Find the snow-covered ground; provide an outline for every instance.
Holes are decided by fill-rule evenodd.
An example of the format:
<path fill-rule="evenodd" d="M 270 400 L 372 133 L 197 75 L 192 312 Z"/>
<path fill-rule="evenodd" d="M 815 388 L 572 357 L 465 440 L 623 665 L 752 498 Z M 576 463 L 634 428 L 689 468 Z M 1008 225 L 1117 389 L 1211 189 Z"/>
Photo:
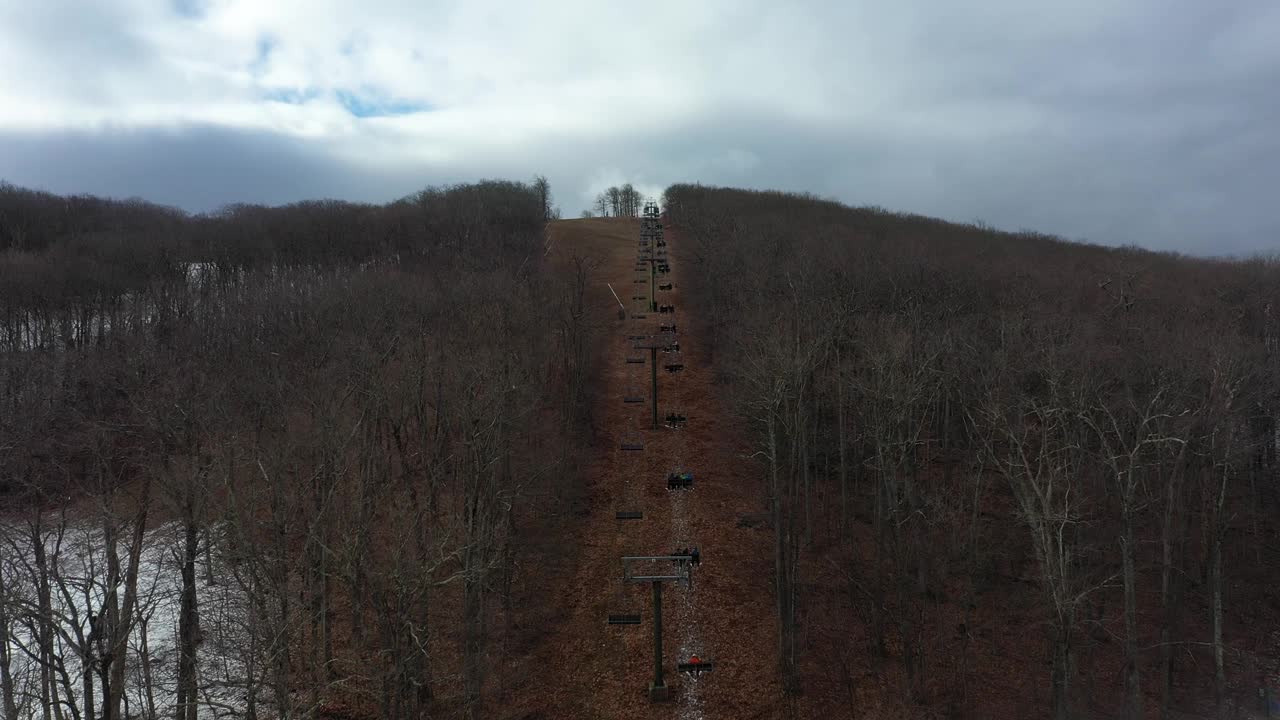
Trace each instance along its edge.
<path fill-rule="evenodd" d="M 47 516 L 41 536 L 47 554 L 54 632 L 52 673 L 56 687 L 48 693 L 60 703 L 62 719 L 87 720 L 84 681 L 90 633 L 90 610 L 100 612 L 109 589 L 105 586 L 107 562 L 103 531 L 89 520 L 61 522 L 57 516 Z M 179 525 L 167 524 L 146 532 L 139 567 L 137 609 L 129 641 L 122 712 L 124 717 L 173 716 L 177 696 L 178 630 L 181 584 L 181 539 Z M 199 715 L 203 718 L 242 716 L 246 683 L 246 652 L 251 636 L 245 597 L 231 577 L 203 556 L 197 568 L 199 619 L 203 640 L 198 649 Z M 0 602 L 4 602 L 10 626 L 2 641 L 7 643 L 19 718 L 45 718 L 37 639 L 39 623 L 38 578 L 31 527 L 22 522 L 0 522 Z M 95 673 L 93 685 L 94 715 L 101 713 L 101 690 Z M 119 553 L 123 570 L 128 561 L 128 537 L 121 537 Z M 123 581 L 116 590 L 123 601 Z"/>

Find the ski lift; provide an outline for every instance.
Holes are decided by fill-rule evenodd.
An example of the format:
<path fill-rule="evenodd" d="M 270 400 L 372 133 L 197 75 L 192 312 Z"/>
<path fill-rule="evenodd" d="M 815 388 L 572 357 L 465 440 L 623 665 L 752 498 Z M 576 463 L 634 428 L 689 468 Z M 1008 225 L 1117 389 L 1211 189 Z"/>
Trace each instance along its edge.
<path fill-rule="evenodd" d="M 669 490 L 686 489 L 691 489 L 694 479 L 693 473 L 682 471 L 674 471 L 668 474 L 667 485 Z"/>
<path fill-rule="evenodd" d="M 672 554 L 676 563 L 687 563 L 694 566 L 700 565 L 700 550 L 696 547 L 677 548 Z"/>
<path fill-rule="evenodd" d="M 631 596 L 626 585 L 622 584 L 615 591 L 609 603 L 611 607 L 622 608 L 623 612 L 612 612 L 607 615 L 607 625 L 638 625 L 642 623 L 642 615 L 638 612 L 631 612 L 637 605 L 636 598 Z"/>
<path fill-rule="evenodd" d="M 677 667 L 680 672 L 687 672 L 695 675 L 699 675 L 704 672 L 710 672 L 714 669 L 715 665 L 714 661 L 701 659 L 698 655 L 692 655 L 688 661 L 678 663 Z"/>
<path fill-rule="evenodd" d="M 629 385 L 623 395 L 623 402 L 626 404 L 642 404 L 645 400 L 645 395 L 637 385 Z"/>

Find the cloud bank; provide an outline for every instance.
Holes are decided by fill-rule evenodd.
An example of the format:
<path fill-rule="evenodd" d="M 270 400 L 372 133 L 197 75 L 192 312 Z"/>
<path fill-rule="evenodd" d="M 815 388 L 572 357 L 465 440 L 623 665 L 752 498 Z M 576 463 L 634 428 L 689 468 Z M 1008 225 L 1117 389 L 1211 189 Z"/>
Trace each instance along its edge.
<path fill-rule="evenodd" d="M 0 179 L 55 191 L 137 196 L 198 211 L 237 201 L 277 203 L 320 196 L 383 202 L 432 183 L 547 174 L 566 216 L 576 215 L 603 186 L 628 181 L 652 193 L 677 180 L 813 192 L 840 200 L 1096 241 L 1211 254 L 1268 251 L 1280 246 L 1280 221 L 1269 198 L 1280 185 L 1280 6 L 1268 0 L 1206 3 L 1196 0 L 1049 3 L 1003 0 L 964 4 L 908 1 L 764 3 L 753 0 L 648 3 L 364 0 L 97 0 L 0 1 Z"/>

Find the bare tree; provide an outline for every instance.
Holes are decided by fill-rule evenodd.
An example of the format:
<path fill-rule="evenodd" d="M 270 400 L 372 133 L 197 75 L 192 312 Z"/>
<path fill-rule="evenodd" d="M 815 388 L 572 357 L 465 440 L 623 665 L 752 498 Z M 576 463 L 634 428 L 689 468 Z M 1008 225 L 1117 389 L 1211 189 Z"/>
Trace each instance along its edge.
<path fill-rule="evenodd" d="M 544 218 L 548 221 L 553 220 L 553 202 L 550 184 L 546 177 L 542 175 L 537 175 L 534 180 L 533 187 L 538 197 L 543 213 Z"/>
<path fill-rule="evenodd" d="M 992 390 L 985 404 L 974 413 L 975 434 L 983 439 L 990 465 L 1004 477 L 1017 501 L 1019 517 L 1028 530 L 1040 568 L 1041 588 L 1051 617 L 1049 639 L 1052 662 L 1051 683 L 1053 716 L 1058 720 L 1068 720 L 1073 716 L 1071 684 L 1075 661 L 1074 649 L 1078 607 L 1091 588 L 1081 572 L 1080 526 L 1089 520 L 1079 480 L 1083 458 L 1079 431 L 1074 427 L 1076 390 L 1069 385 L 1070 379 L 1057 375 L 1046 379 L 1050 390 L 1044 398 L 1007 396 L 1000 388 Z"/>

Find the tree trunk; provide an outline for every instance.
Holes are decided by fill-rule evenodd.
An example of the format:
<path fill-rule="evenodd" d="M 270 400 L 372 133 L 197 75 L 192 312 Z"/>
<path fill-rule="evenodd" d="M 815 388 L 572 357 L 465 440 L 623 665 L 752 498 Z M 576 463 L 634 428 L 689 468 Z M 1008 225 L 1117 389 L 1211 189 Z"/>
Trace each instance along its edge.
<path fill-rule="evenodd" d="M 1172 719 L 1172 694 L 1173 654 L 1172 637 L 1173 625 L 1177 615 L 1179 590 L 1175 583 L 1179 582 L 1179 574 L 1175 572 L 1175 533 L 1177 543 L 1181 543 L 1185 528 L 1182 523 L 1181 492 L 1181 482 L 1185 472 L 1184 466 L 1186 447 L 1185 442 L 1181 447 L 1165 485 L 1166 490 L 1161 539 L 1161 602 L 1162 614 L 1159 640 L 1160 648 L 1161 719 L 1168 720 Z"/>
<path fill-rule="evenodd" d="M 1052 694 L 1051 703 L 1055 720 L 1072 720 L 1070 689 L 1072 654 L 1070 639 L 1070 629 L 1060 620 L 1053 633 L 1051 684 Z"/>
<path fill-rule="evenodd" d="M 104 520 L 104 541 L 107 566 L 106 573 L 106 587 L 103 607 L 99 619 L 102 624 L 103 642 L 106 648 L 105 652 L 98 658 L 100 679 L 102 687 L 102 720 L 111 720 L 120 717 L 112 695 L 115 663 L 116 639 L 120 631 L 120 599 L 117 591 L 120 579 L 120 562 L 119 558 L 116 519 L 109 511 Z"/>
<path fill-rule="evenodd" d="M 1125 624 L 1125 681 L 1126 709 L 1128 720 L 1143 720 L 1143 702 L 1138 663 L 1137 628 L 1136 573 L 1134 565 L 1134 536 L 1131 515 L 1128 508 L 1131 499 L 1126 499 L 1121 542 Z"/>
<path fill-rule="evenodd" d="M 149 649 L 148 622 L 147 617 L 139 618 L 140 642 L 140 665 L 143 677 L 143 684 L 148 718 L 157 718 L 158 716 L 156 708 L 152 667 Z"/>
<path fill-rule="evenodd" d="M 1225 676 L 1223 638 L 1223 569 L 1222 544 L 1225 527 L 1224 507 L 1228 478 L 1228 467 L 1223 467 L 1215 507 L 1211 551 L 1213 645 L 1215 689 L 1215 699 L 1220 713 L 1224 709 L 1226 685 Z"/>
<path fill-rule="evenodd" d="M 1215 701 L 1220 713 L 1223 709 L 1225 701 L 1225 676 L 1222 632 L 1223 628 L 1223 595 L 1222 591 L 1223 577 L 1221 543 L 1221 537 L 1216 535 L 1212 542 L 1211 555 L 1212 597 L 1212 642 L 1214 662 L 1214 679 Z"/>
<path fill-rule="evenodd" d="M 217 579 L 214 573 L 214 548 L 211 531 L 206 524 L 202 529 L 205 552 L 205 562 L 204 566 L 205 570 L 205 581 L 207 586 L 213 586 L 217 584 Z"/>
<path fill-rule="evenodd" d="M 434 519 L 433 512 L 422 505 L 417 478 L 407 473 L 405 477 L 413 521 L 416 566 L 423 575 L 420 581 L 422 585 L 421 596 L 409 611 L 417 641 L 410 647 L 411 657 L 406 660 L 406 672 L 410 674 L 417 689 L 417 702 L 419 707 L 425 707 L 433 697 L 433 684 L 431 660 L 428 643 L 430 627 L 431 583 L 432 560 L 430 550 L 431 541 L 430 534 Z M 407 458 L 406 449 L 400 435 L 393 431 L 392 438 L 402 459 Z M 422 475 L 428 484 L 434 485 L 435 470 L 423 467 Z"/>
<path fill-rule="evenodd" d="M 848 495 L 846 450 L 844 385 L 839 342 L 837 342 L 835 349 L 837 392 L 837 428 L 840 488 L 840 531 L 847 535 L 848 527 Z"/>
<path fill-rule="evenodd" d="M 58 698 L 57 682 L 53 671 L 55 660 L 53 634 L 53 616 L 50 580 L 47 554 L 41 521 L 38 516 L 31 527 L 31 537 L 37 575 L 36 583 L 39 609 L 38 628 L 38 653 L 40 669 L 42 716 L 43 720 L 49 720 L 51 716 L 57 720 L 63 720 L 63 708 Z"/>
<path fill-rule="evenodd" d="M 10 644 L 11 632 L 11 622 L 8 610 L 8 587 L 4 573 L 4 566 L 0 563 L 0 709 L 3 709 L 5 720 L 17 720 L 17 710 L 14 679 L 12 673 L 12 648 Z"/>
<path fill-rule="evenodd" d="M 183 559 L 181 570 L 182 584 L 179 621 L 178 701 L 175 716 L 176 720 L 197 720 L 197 649 L 200 637 L 196 585 L 196 565 L 198 550 L 198 529 L 194 515 L 194 505 L 189 497 L 185 505 Z"/>
<path fill-rule="evenodd" d="M 778 655 L 784 677 L 784 685 L 788 682 L 790 675 L 787 660 L 789 656 L 788 645 L 790 610 L 790 592 L 788 570 L 787 516 L 783 508 L 785 501 L 780 484 L 780 476 L 778 458 L 778 431 L 776 418 L 771 408 L 767 428 L 770 464 L 770 493 L 772 522 L 775 536 L 775 598 L 779 627 L 779 638 Z"/>
<path fill-rule="evenodd" d="M 800 445 L 799 460 L 802 476 L 804 523 L 803 544 L 806 548 L 811 546 L 813 537 L 811 505 L 811 475 L 809 450 L 810 444 L 808 416 L 804 402 L 801 397 L 796 403 L 797 421 L 796 434 Z"/>
<path fill-rule="evenodd" d="M 113 635 L 112 639 L 110 685 L 104 709 L 104 718 L 121 718 L 120 711 L 125 686 L 128 640 L 136 610 L 138 577 L 150 503 L 151 477 L 145 474 L 140 497 L 140 508 L 135 518 L 124 582 L 124 598 L 119 613 L 111 624 Z M 115 607 L 108 607 L 113 612 Z"/>
<path fill-rule="evenodd" d="M 876 550 L 874 555 L 875 569 L 875 580 L 872 607 L 872 616 L 874 652 L 877 663 L 888 656 L 885 634 L 885 622 L 884 613 L 886 580 L 884 571 L 886 548 L 886 537 L 889 521 L 886 517 L 886 484 L 883 478 L 883 471 L 878 471 L 875 492 L 874 533 L 876 537 Z"/>

